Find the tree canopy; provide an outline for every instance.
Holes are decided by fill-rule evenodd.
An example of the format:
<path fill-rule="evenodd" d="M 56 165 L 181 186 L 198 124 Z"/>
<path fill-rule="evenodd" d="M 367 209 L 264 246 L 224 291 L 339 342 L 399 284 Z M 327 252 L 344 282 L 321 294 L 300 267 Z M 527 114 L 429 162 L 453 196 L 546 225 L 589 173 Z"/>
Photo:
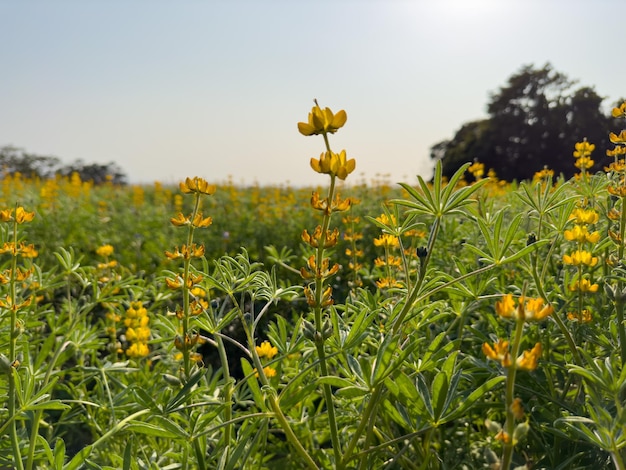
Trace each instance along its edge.
<path fill-rule="evenodd" d="M 596 163 L 589 171 L 593 172 L 602 168 L 607 162 L 603 149 L 609 148 L 608 131 L 612 119 L 602 111 L 603 97 L 599 96 L 592 87 L 584 86 L 575 88 L 576 83 L 547 64 L 540 69 L 528 64 L 509 78 L 507 84 L 491 95 L 487 106 L 488 118 L 467 123 L 458 130 L 452 139 L 439 142 L 431 147 L 431 158 L 441 160 L 444 175 L 450 176 L 464 163 L 474 161 L 483 163 L 486 169 L 493 169 L 499 178 L 507 181 L 529 179 L 538 171 L 546 167 L 569 178 L 578 171 L 574 166 L 573 152 L 575 143 L 585 139 L 596 145 L 597 154 L 592 156 Z"/>
<path fill-rule="evenodd" d="M 45 156 L 29 153 L 19 148 L 11 146 L 0 147 L 0 178 L 19 173 L 27 177 L 52 178 L 56 175 L 69 176 L 73 173 L 77 173 L 83 181 L 93 181 L 96 185 L 109 181 L 115 184 L 126 184 L 126 176 L 119 166 L 113 162 L 105 164 L 88 163 L 78 160 L 70 164 L 62 165 L 59 158 L 51 156 Z"/>

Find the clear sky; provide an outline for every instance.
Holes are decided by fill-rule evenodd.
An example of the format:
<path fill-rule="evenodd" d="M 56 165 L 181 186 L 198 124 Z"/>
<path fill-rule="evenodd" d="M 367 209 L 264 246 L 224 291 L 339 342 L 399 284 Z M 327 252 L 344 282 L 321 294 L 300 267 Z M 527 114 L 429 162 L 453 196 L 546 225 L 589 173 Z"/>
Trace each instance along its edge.
<path fill-rule="evenodd" d="M 380 180 L 414 182 L 416 174 L 431 177 L 430 146 L 453 135 L 462 123 L 484 117 L 488 97 L 525 64 L 552 64 L 555 69 L 606 96 L 607 106 L 626 94 L 626 64 L 624 60 L 626 0 L 292 0 L 222 1 L 96 0 L 18 1 L 0 0 L 0 145 L 14 145 L 32 153 L 56 156 L 68 163 L 77 159 L 100 163 L 116 162 L 133 182 L 175 183 L 187 176 L 201 176 L 213 182 L 223 182 L 231 175 L 235 183 L 310 185 L 327 181 L 308 167 L 310 157 L 319 157 L 323 144 L 321 137 L 302 137 L 297 130 L 297 121 L 305 121 L 315 98 L 335 111 L 345 109 L 348 115 L 347 125 L 330 139 L 334 151 L 346 149 L 349 158 L 356 158 L 357 167 L 347 182 Z"/>

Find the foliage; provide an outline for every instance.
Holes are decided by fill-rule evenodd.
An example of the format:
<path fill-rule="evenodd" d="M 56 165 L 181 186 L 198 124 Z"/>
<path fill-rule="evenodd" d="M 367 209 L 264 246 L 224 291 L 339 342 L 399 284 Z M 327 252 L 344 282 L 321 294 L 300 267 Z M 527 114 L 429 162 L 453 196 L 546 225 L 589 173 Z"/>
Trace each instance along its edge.
<path fill-rule="evenodd" d="M 0 410 L 0 467 L 23 469 L 353 468 L 418 469 L 475 468 L 625 468 L 626 332 L 624 318 L 626 271 L 623 262 L 626 230 L 625 177 L 626 132 L 610 133 L 612 162 L 601 172 L 589 172 L 594 145 L 582 139 L 574 145 L 576 176 L 566 180 L 544 172 L 517 185 L 486 177 L 479 162 L 463 165 L 447 179 L 439 162 L 432 181 L 397 188 L 346 184 L 358 163 L 330 145 L 332 136 L 347 124 L 347 114 L 316 105 L 299 132 L 323 140 L 323 156 L 311 160 L 312 170 L 328 176 L 328 186 L 315 188 L 241 188 L 229 183 L 213 186 L 201 177 L 187 178 L 179 187 L 98 185 L 70 176 L 46 180 L 7 175 L 2 182 L 0 221 L 0 387 L 5 402 Z M 617 120 L 626 117 L 626 102 L 611 113 Z"/>
<path fill-rule="evenodd" d="M 609 143 L 606 131 L 612 120 L 602 110 L 603 99 L 591 87 L 574 88 L 575 83 L 561 73 L 554 70 L 549 63 L 540 68 L 527 65 L 509 78 L 507 84 L 491 95 L 487 108 L 489 118 L 466 123 L 460 128 L 452 139 L 437 143 L 431 149 L 431 158 L 442 161 L 444 175 L 449 177 L 465 162 L 480 161 L 488 169 L 492 169 L 499 178 L 506 181 L 531 179 L 534 173 L 546 167 L 570 179 L 577 170 L 572 166 L 571 151 L 575 143 L 585 138 L 603 149 L 608 147 Z M 603 169 L 599 163 L 592 168 L 594 172 Z"/>
<path fill-rule="evenodd" d="M 62 165 L 59 158 L 51 156 L 45 156 L 28 153 L 21 149 L 11 146 L 0 147 L 0 175 L 4 177 L 24 176 L 28 178 L 54 179 L 55 175 L 71 177 L 72 173 L 78 175 L 82 181 L 90 181 L 96 184 L 101 184 L 107 181 L 117 184 L 126 184 L 126 175 L 113 161 L 106 164 L 86 163 L 81 160 L 77 160 L 71 164 Z"/>

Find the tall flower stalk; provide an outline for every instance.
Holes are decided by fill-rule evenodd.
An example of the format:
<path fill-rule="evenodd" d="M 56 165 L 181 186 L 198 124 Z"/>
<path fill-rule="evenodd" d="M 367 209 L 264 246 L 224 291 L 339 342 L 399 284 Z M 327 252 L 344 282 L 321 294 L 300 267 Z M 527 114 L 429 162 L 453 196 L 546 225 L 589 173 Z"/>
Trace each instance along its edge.
<path fill-rule="evenodd" d="M 525 351 L 520 355 L 521 346 L 526 322 L 541 321 L 553 313 L 553 308 L 549 304 L 544 306 L 542 298 L 530 299 L 521 296 L 516 306 L 512 294 L 507 294 L 496 305 L 495 309 L 498 316 L 516 321 L 511 341 L 499 339 L 493 346 L 487 343 L 483 344 L 482 350 L 487 358 L 498 361 L 506 371 L 505 406 L 506 419 L 502 428 L 498 423 L 487 422 L 488 428 L 497 430 L 496 438 L 503 443 L 503 451 L 499 469 L 508 470 L 511 464 L 515 445 L 525 436 L 528 431 L 529 427 L 527 422 L 516 423 L 522 420 L 524 416 L 521 401 L 515 397 L 515 383 L 517 370 L 535 371 L 542 350 L 541 343 L 536 343 L 533 348 Z"/>
<path fill-rule="evenodd" d="M 307 264 L 301 271 L 302 277 L 310 283 L 304 288 L 307 301 L 313 312 L 314 323 L 305 322 L 305 336 L 314 342 L 319 362 L 321 376 L 329 376 L 325 347 L 325 342 L 332 332 L 331 324 L 324 316 L 326 309 L 333 304 L 332 287 L 327 286 L 327 280 L 341 269 L 337 263 L 330 267 L 330 260 L 326 256 L 326 250 L 338 244 L 339 230 L 330 230 L 332 213 L 349 210 L 351 203 L 350 199 L 342 200 L 336 190 L 337 178 L 344 180 L 355 168 L 355 159 L 347 159 L 345 149 L 338 154 L 332 151 L 329 141 L 328 135 L 334 133 L 346 123 L 347 113 L 342 110 L 335 114 L 328 108 L 322 109 L 315 100 L 315 105 L 309 114 L 307 122 L 298 122 L 298 129 L 304 136 L 322 135 L 325 146 L 325 152 L 321 154 L 319 159 L 312 158 L 310 164 L 314 171 L 329 175 L 330 181 L 326 197 L 322 199 L 318 192 L 314 192 L 311 199 L 312 208 L 322 213 L 322 221 L 311 234 L 304 229 L 302 239 L 314 249 L 314 254 L 309 257 Z M 338 433 L 331 385 L 324 382 L 323 393 L 327 411 L 332 444 L 336 464 L 341 461 L 341 446 Z"/>
<path fill-rule="evenodd" d="M 16 207 L 15 211 L 9 209 L 0 211 L 0 221 L 7 222 L 12 225 L 12 229 L 9 233 L 11 240 L 4 243 L 0 250 L 0 254 L 7 253 L 11 255 L 10 269 L 0 274 L 0 282 L 9 285 L 9 291 L 7 296 L 0 300 L 0 309 L 9 312 L 10 323 L 9 328 L 9 347 L 8 358 L 0 354 L 2 366 L 8 376 L 8 400 L 7 409 L 8 413 L 9 433 L 13 455 L 14 468 L 20 470 L 24 468 L 21 452 L 21 448 L 16 423 L 18 415 L 17 408 L 17 376 L 20 363 L 18 347 L 18 338 L 22 335 L 21 326 L 22 322 L 18 317 L 19 312 L 30 305 L 32 298 L 22 300 L 18 299 L 17 283 L 22 282 L 32 274 L 30 270 L 24 271 L 18 267 L 18 257 L 29 258 L 37 256 L 37 252 L 33 245 L 27 245 L 18 239 L 18 225 L 32 221 L 34 217 L 34 212 L 26 212 L 23 207 Z"/>

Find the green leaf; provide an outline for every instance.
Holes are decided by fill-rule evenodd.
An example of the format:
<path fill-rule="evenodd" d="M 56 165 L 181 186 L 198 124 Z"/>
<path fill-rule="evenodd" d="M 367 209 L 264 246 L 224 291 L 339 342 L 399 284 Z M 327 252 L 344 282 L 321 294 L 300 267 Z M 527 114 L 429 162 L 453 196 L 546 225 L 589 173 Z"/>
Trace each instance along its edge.
<path fill-rule="evenodd" d="M 167 430 L 162 426 L 146 422 L 134 422 L 126 425 L 126 430 L 137 433 L 147 435 L 171 439 L 181 437 L 174 433 Z"/>
<path fill-rule="evenodd" d="M 264 410 L 266 409 L 265 401 L 262 394 L 257 380 L 254 374 L 253 369 L 249 362 L 245 358 L 241 358 L 241 363 L 243 372 L 246 377 L 246 382 L 252 394 L 254 400 L 256 404 L 259 409 Z"/>
<path fill-rule="evenodd" d="M 464 415 L 471 406 L 493 388 L 497 385 L 505 380 L 505 376 L 497 376 L 487 381 L 471 392 L 468 396 L 461 400 L 456 408 L 449 414 L 444 417 L 446 423 L 456 419 Z"/>

